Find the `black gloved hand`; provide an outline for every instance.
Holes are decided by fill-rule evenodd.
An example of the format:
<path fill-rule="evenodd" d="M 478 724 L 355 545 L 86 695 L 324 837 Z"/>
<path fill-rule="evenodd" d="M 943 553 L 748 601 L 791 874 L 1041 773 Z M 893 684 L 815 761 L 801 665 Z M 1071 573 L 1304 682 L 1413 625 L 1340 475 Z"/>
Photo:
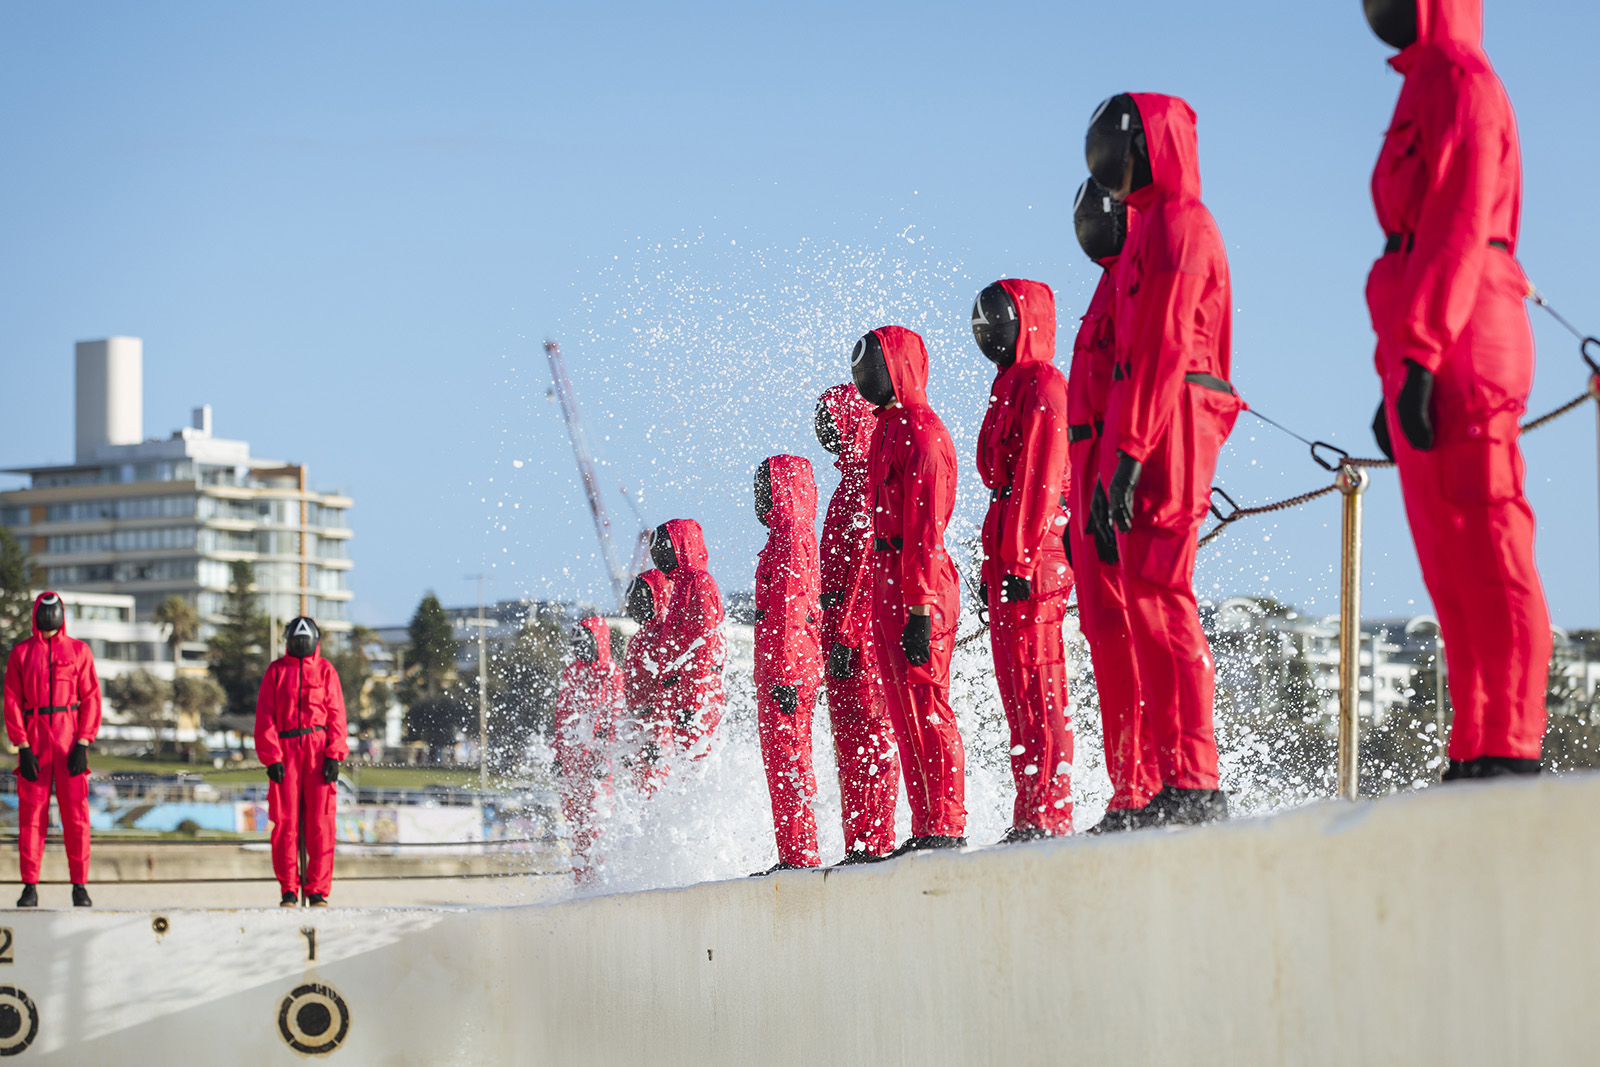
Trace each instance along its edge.
<path fill-rule="evenodd" d="M 285 768 L 283 762 L 275 762 L 268 765 L 266 769 L 267 775 L 272 782 L 278 784 L 282 784 L 284 780 Z"/>
<path fill-rule="evenodd" d="M 340 773 L 341 761 L 330 757 L 325 757 L 323 762 L 322 775 L 324 783 L 330 785 L 336 782 Z"/>
<path fill-rule="evenodd" d="M 1001 598 L 1003 602 L 1016 602 L 1027 601 L 1031 599 L 1031 584 L 1027 579 L 1012 575 L 1005 575 L 1002 579 Z"/>
<path fill-rule="evenodd" d="M 1388 460 L 1393 461 L 1394 457 L 1386 416 L 1385 403 L 1381 399 L 1371 425 L 1373 436 L 1381 452 Z"/>
<path fill-rule="evenodd" d="M 1091 497 L 1090 515 L 1087 524 L 1087 531 L 1094 539 L 1098 556 L 1104 564 L 1113 565 L 1119 563 L 1119 554 L 1114 533 L 1109 526 L 1109 501 L 1103 486 L 1097 482 Z"/>
<path fill-rule="evenodd" d="M 844 592 L 839 590 L 835 590 L 822 593 L 819 598 L 820 606 L 825 610 L 842 605 L 844 598 Z"/>
<path fill-rule="evenodd" d="M 89 771 L 88 758 L 88 748 L 86 744 L 80 743 L 74 743 L 69 750 L 67 761 L 69 776 L 79 776 L 85 774 Z"/>
<path fill-rule="evenodd" d="M 986 581 L 980 581 L 978 589 L 979 608 L 986 608 L 988 604 L 988 593 Z"/>
<path fill-rule="evenodd" d="M 926 664 L 931 658 L 930 642 L 931 638 L 931 614 L 909 614 L 900 640 L 908 664 L 914 667 Z"/>
<path fill-rule="evenodd" d="M 680 675 L 673 675 L 662 678 L 659 683 L 662 688 L 670 688 L 679 682 Z"/>
<path fill-rule="evenodd" d="M 850 678 L 853 673 L 853 659 L 854 649 L 836 641 L 828 654 L 827 667 L 828 673 L 836 679 L 844 680 Z"/>
<path fill-rule="evenodd" d="M 30 746 L 21 748 L 19 754 L 18 772 L 25 779 L 31 782 L 37 782 L 39 775 L 39 764 L 35 754 Z"/>
<path fill-rule="evenodd" d="M 1430 450 L 1434 443 L 1434 430 L 1431 412 L 1431 398 L 1434 385 L 1434 375 L 1420 365 L 1407 360 L 1407 378 L 1395 403 L 1396 416 L 1404 435 L 1413 448 L 1422 451 Z"/>
<path fill-rule="evenodd" d="M 770 695 L 777 705 L 780 712 L 789 716 L 794 716 L 798 708 L 798 695 L 796 686 L 784 685 L 773 685 L 770 689 Z"/>
<path fill-rule="evenodd" d="M 1133 523 L 1134 494 L 1142 472 L 1142 463 L 1119 451 L 1118 464 L 1107 492 L 1109 517 L 1116 527 L 1125 533 L 1131 531 Z"/>
<path fill-rule="evenodd" d="M 1062 535 L 1062 540 L 1065 556 L 1069 567 L 1073 565 L 1071 546 L 1071 538 L 1069 529 L 1064 529 Z"/>

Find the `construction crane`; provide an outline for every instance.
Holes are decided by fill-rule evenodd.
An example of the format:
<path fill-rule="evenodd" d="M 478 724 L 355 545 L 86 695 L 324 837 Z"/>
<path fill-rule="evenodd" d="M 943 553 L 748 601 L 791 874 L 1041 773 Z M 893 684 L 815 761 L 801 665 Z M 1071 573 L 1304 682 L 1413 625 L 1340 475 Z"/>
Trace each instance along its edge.
<path fill-rule="evenodd" d="M 581 422 L 576 398 L 557 342 L 548 339 L 544 345 L 554 383 L 554 391 L 561 407 L 602 551 L 604 564 L 611 583 L 619 612 L 624 610 L 627 585 L 634 574 L 638 572 L 648 551 L 649 529 L 641 529 L 628 570 L 623 570 L 619 565 L 611 533 L 611 524 L 602 495 L 595 466 Z M 639 511 L 624 487 L 623 494 L 637 517 Z"/>

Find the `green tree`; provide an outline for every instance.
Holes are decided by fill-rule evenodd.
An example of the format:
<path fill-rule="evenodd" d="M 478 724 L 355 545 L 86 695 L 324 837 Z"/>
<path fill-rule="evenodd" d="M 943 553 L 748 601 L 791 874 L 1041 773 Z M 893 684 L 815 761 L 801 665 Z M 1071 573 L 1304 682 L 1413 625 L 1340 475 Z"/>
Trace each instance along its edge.
<path fill-rule="evenodd" d="M 253 593 L 253 569 L 247 561 L 236 561 L 231 566 L 231 581 L 224 607 L 224 621 L 209 641 L 208 656 L 210 673 L 225 693 L 225 713 L 237 716 L 253 716 L 258 692 L 267 664 L 267 651 L 270 642 L 269 623 L 257 610 Z"/>
<path fill-rule="evenodd" d="M 451 620 L 434 593 L 430 590 L 421 601 L 409 625 L 410 651 L 400 698 L 406 709 L 406 726 L 408 735 L 437 749 L 453 744 L 458 732 L 476 725 L 476 713 L 457 693 L 457 642 Z"/>
<path fill-rule="evenodd" d="M 330 650 L 326 641 L 322 653 L 335 668 L 339 676 L 348 716 L 353 723 L 365 722 L 365 709 L 363 705 L 363 694 L 371 674 L 366 646 L 376 640 L 376 633 L 368 627 L 354 626 L 346 639 Z"/>
<path fill-rule="evenodd" d="M 219 684 L 209 675 L 189 675 L 178 676 L 173 684 L 173 706 L 180 714 L 192 717 L 201 733 L 206 733 L 216 728 L 218 714 L 225 700 L 225 693 Z M 186 748 L 192 760 L 203 753 L 203 746 L 198 745 Z"/>
<path fill-rule="evenodd" d="M 180 661 L 180 646 L 195 639 L 199 632 L 200 620 L 195 608 L 184 596 L 172 595 L 166 598 L 153 609 L 151 617 L 153 622 L 167 629 L 167 639 L 172 661 L 176 666 Z"/>
<path fill-rule="evenodd" d="M 34 569 L 25 546 L 8 530 L 0 526 L 0 682 L 4 679 L 5 659 L 13 645 L 31 635 L 31 590 L 34 576 Z"/>
<path fill-rule="evenodd" d="M 159 753 L 162 745 L 161 732 L 170 721 L 168 708 L 173 697 L 173 685 L 144 669 L 140 668 L 127 673 L 105 679 L 101 685 L 106 699 L 116 710 L 134 724 L 149 729 L 152 734 L 151 754 Z"/>
<path fill-rule="evenodd" d="M 569 657 L 570 642 L 560 614 L 535 612 L 531 614 L 513 642 L 491 653 L 489 668 L 489 727 L 491 746 L 491 765 L 504 772 L 518 767 L 530 740 L 536 734 L 549 735 L 554 718 L 561 672 Z"/>

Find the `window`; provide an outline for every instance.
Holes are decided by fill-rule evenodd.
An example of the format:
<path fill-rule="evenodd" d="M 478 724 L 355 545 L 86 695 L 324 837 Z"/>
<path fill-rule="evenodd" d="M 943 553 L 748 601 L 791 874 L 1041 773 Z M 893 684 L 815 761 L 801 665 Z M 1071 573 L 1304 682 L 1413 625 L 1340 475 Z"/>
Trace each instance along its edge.
<path fill-rule="evenodd" d="M 76 535 L 56 535 L 48 538 L 46 552 L 53 554 L 73 554 L 115 551 L 115 552 L 189 548 L 196 544 L 196 529 L 190 527 L 161 527 Z"/>
<path fill-rule="evenodd" d="M 66 606 L 69 619 L 79 621 L 106 621 L 125 622 L 130 621 L 131 609 L 123 606 L 98 604 L 88 604 L 68 602 Z"/>
<path fill-rule="evenodd" d="M 196 499 L 193 495 L 182 495 L 78 501 L 48 505 L 46 517 L 47 522 L 77 522 L 81 521 L 184 517 L 195 515 Z"/>
<path fill-rule="evenodd" d="M 28 525 L 30 521 L 30 508 L 26 506 L 7 506 L 0 508 L 0 526 L 14 527 Z"/>
<path fill-rule="evenodd" d="M 198 584 L 211 588 L 226 589 L 231 581 L 231 568 L 228 563 L 216 560 L 202 559 L 197 562 L 196 577 Z"/>
<path fill-rule="evenodd" d="M 345 617 L 345 603 L 341 601 L 319 598 L 311 598 L 308 606 L 312 613 L 313 617 L 321 621 L 343 621 Z"/>
<path fill-rule="evenodd" d="M 252 532 L 244 532 L 208 529 L 199 530 L 197 541 L 198 549 L 203 552 L 229 552 L 252 553 L 257 550 L 256 534 Z"/>

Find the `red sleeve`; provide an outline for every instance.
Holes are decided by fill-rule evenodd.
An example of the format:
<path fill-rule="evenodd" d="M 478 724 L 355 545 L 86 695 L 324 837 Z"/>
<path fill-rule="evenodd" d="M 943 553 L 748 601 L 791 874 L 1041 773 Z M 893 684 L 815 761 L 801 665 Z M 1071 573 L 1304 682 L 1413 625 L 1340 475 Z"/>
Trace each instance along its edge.
<path fill-rule="evenodd" d="M 344 760 L 349 756 L 347 711 L 344 699 L 341 681 L 334 665 L 326 660 L 322 660 L 326 670 L 324 689 L 329 695 L 325 728 L 327 737 L 325 755 L 337 760 Z"/>
<path fill-rule="evenodd" d="M 76 740 L 91 743 L 96 739 L 102 720 L 102 704 L 100 686 L 93 655 L 87 644 L 79 644 L 81 659 L 77 682 L 77 702 L 79 706 L 77 715 Z"/>
<path fill-rule="evenodd" d="M 1444 354 L 1463 330 L 1475 306 L 1491 238 L 1507 239 L 1512 235 L 1489 233 L 1491 214 L 1501 176 L 1502 154 L 1513 150 L 1500 126 L 1498 101 L 1486 98 L 1484 75 L 1472 75 L 1453 66 L 1431 78 L 1428 91 L 1420 94 L 1419 125 L 1427 184 L 1411 252 L 1405 257 L 1405 274 L 1397 319 L 1396 354 L 1437 373 Z"/>
<path fill-rule="evenodd" d="M 1040 562 L 1042 550 L 1048 545 L 1060 546 L 1064 524 L 1056 521 L 1063 516 L 1062 500 L 1067 491 L 1068 469 L 1068 424 L 1066 382 L 1052 367 L 1035 376 L 1029 387 L 1019 399 L 1028 415 L 1024 420 L 1023 444 L 1017 465 L 1022 485 L 1015 487 L 998 547 L 1002 573 L 1031 579 Z"/>
<path fill-rule="evenodd" d="M 801 685 L 806 683 L 818 651 L 812 644 L 813 631 L 808 624 L 816 611 L 819 593 L 816 580 L 806 557 L 805 546 L 797 541 L 806 534 L 798 530 L 773 534 L 758 571 L 756 608 L 761 613 L 756 625 L 756 677 L 760 685 Z"/>
<path fill-rule="evenodd" d="M 1113 448 L 1142 463 L 1168 430 L 1192 355 L 1197 349 L 1196 323 L 1200 303 L 1208 287 L 1203 264 L 1187 264 L 1182 248 L 1161 248 L 1160 233 L 1181 243 L 1184 238 L 1171 232 L 1175 228 L 1187 229 L 1179 219 L 1176 227 L 1147 224 L 1146 233 L 1153 244 L 1148 248 L 1128 344 L 1129 379 L 1125 384 L 1124 416 Z"/>
<path fill-rule="evenodd" d="M 920 420 L 910 431 L 904 474 L 905 486 L 901 533 L 902 545 L 897 555 L 901 570 L 902 603 L 908 606 L 935 604 L 939 598 L 939 577 L 953 567 L 943 543 L 941 517 L 951 514 L 954 502 L 956 473 L 953 448 L 947 437 L 934 432 Z"/>
<path fill-rule="evenodd" d="M 22 677 L 24 670 L 23 644 L 19 642 L 9 653 L 4 685 L 4 695 L 3 699 L 5 726 L 8 739 L 14 748 L 28 742 L 23 713 Z"/>
<path fill-rule="evenodd" d="M 279 741 L 275 703 L 274 665 L 269 664 L 258 693 L 254 736 L 258 760 L 265 766 L 282 761 L 282 753 Z"/>

